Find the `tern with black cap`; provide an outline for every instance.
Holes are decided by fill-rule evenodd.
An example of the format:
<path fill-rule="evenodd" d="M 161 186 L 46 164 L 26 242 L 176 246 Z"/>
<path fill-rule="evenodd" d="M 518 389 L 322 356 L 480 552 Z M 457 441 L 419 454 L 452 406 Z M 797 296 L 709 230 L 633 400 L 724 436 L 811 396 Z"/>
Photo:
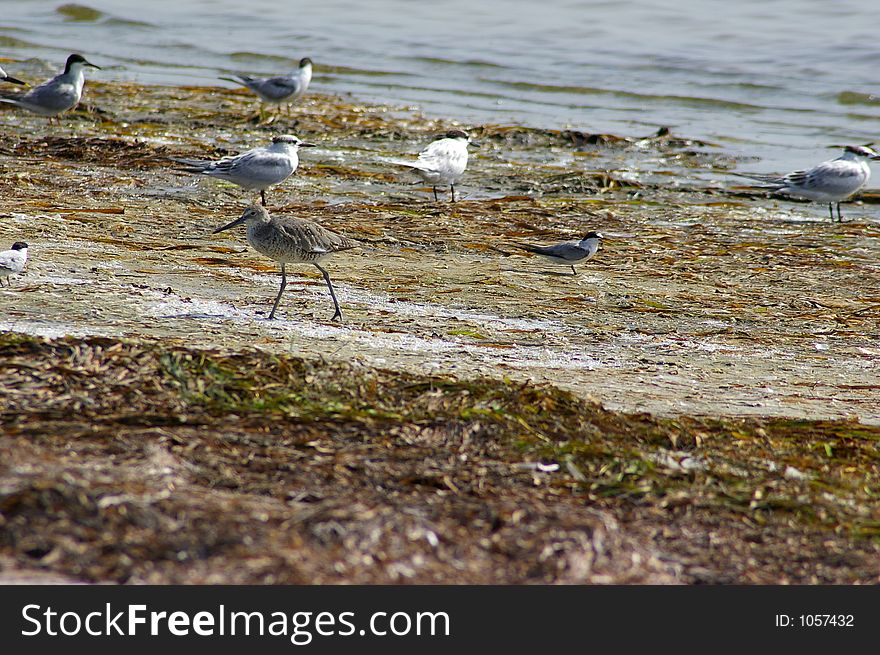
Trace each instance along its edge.
<path fill-rule="evenodd" d="M 513 244 L 518 248 L 540 256 L 546 260 L 555 264 L 570 266 L 574 275 L 578 274 L 574 265 L 588 261 L 594 257 L 598 251 L 600 242 L 604 238 L 602 233 L 591 231 L 578 241 L 570 241 L 548 246 L 540 246 L 528 244 Z"/>
<path fill-rule="evenodd" d="M 0 287 L 4 278 L 7 282 L 7 285 L 11 286 L 10 276 L 21 273 L 23 271 L 28 259 L 28 244 L 24 242 L 14 242 L 9 250 L 0 252 Z"/>
<path fill-rule="evenodd" d="M 84 69 L 90 67 L 100 70 L 100 67 L 90 63 L 82 56 L 78 54 L 71 54 L 68 58 L 63 72 L 20 96 L 13 98 L 0 98 L 0 102 L 14 105 L 39 115 L 53 118 L 75 107 L 81 100 L 85 80 Z"/>

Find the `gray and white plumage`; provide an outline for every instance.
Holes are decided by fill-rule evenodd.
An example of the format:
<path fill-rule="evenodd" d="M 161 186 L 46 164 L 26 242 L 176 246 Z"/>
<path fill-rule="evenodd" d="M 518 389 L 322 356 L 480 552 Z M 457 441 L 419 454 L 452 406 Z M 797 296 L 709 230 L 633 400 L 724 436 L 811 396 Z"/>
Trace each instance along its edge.
<path fill-rule="evenodd" d="M 540 246 L 528 244 L 513 244 L 518 248 L 541 256 L 545 259 L 555 264 L 570 266 L 574 274 L 578 274 L 573 264 L 586 262 L 593 258 L 598 251 L 600 241 L 604 238 L 600 232 L 590 231 L 580 241 L 570 241 L 548 246 Z"/>
<path fill-rule="evenodd" d="M 436 186 L 441 185 L 451 185 L 451 201 L 455 201 L 454 185 L 464 172 L 468 163 L 468 145 L 479 147 L 479 144 L 471 140 L 467 133 L 461 130 L 451 130 L 435 140 L 419 153 L 418 158 L 415 162 L 401 161 L 394 161 L 395 164 L 410 168 L 426 182 L 432 186 L 435 200 L 438 199 Z"/>
<path fill-rule="evenodd" d="M 832 203 L 837 203 L 838 219 L 842 220 L 839 203 L 850 197 L 862 188 L 870 178 L 871 172 L 867 161 L 880 159 L 880 154 L 866 146 L 846 146 L 843 154 L 838 158 L 820 163 L 810 169 L 794 171 L 783 176 L 771 175 L 732 173 L 738 176 L 756 180 L 765 183 L 755 188 L 786 194 L 790 196 L 829 204 L 832 222 L 834 218 Z"/>
<path fill-rule="evenodd" d="M 221 79 L 245 86 L 252 91 L 264 102 L 272 104 L 292 103 L 304 95 L 311 81 L 313 62 L 307 57 L 300 60 L 298 68 L 285 75 L 265 78 L 261 78 L 244 75 L 236 75 L 232 78 L 228 77 L 221 77 Z"/>
<path fill-rule="evenodd" d="M 321 271 L 330 291 L 335 308 L 335 313 L 331 320 L 342 319 L 341 311 L 328 273 L 318 262 L 335 253 L 351 249 L 357 246 L 356 242 L 344 236 L 326 229 L 312 221 L 290 217 L 271 216 L 263 206 L 252 205 L 238 219 L 213 231 L 214 235 L 243 223 L 247 225 L 247 240 L 255 250 L 281 264 L 282 283 L 269 316 L 273 320 L 286 284 L 286 264 L 311 263 Z"/>
<path fill-rule="evenodd" d="M 68 58 L 63 72 L 32 89 L 23 95 L 13 98 L 0 98 L 0 102 L 12 104 L 42 116 L 55 117 L 75 107 L 80 102 L 85 81 L 84 72 L 84 67 L 101 68 L 85 60 L 81 55 L 71 54 Z"/>
<path fill-rule="evenodd" d="M 238 155 L 224 157 L 216 161 L 208 161 L 180 158 L 170 158 L 184 166 L 183 171 L 190 173 L 204 175 L 232 182 L 246 190 L 260 190 L 262 203 L 266 204 L 265 191 L 268 187 L 281 183 L 293 174 L 298 166 L 298 149 L 305 147 L 314 147 L 315 144 L 304 142 L 294 135 L 281 135 L 273 138 L 269 146 L 255 148 Z"/>
<path fill-rule="evenodd" d="M 24 242 L 15 242 L 12 246 L 10 250 L 0 252 L 0 286 L 2 286 L 2 281 L 4 278 L 11 287 L 10 276 L 21 273 L 23 271 L 28 258 L 28 244 Z"/>
<path fill-rule="evenodd" d="M 7 75 L 5 71 L 0 66 L 0 81 L 4 81 L 10 83 L 21 85 L 26 85 L 26 83 L 18 79 L 11 76 Z"/>

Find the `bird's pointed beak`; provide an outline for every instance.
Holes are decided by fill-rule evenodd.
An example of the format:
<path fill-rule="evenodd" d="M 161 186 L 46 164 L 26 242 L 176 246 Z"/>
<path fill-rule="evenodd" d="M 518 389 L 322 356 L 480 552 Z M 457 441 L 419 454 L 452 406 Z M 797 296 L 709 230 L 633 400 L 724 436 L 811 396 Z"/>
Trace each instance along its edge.
<path fill-rule="evenodd" d="M 216 234 L 234 227 L 244 222 L 245 220 L 245 215 L 242 216 L 231 222 L 223 226 L 213 230 L 212 234 Z"/>
<path fill-rule="evenodd" d="M 25 82 L 18 79 L 10 76 L 5 76 L 4 81 L 11 83 L 20 85 L 24 86 L 28 85 Z"/>
<path fill-rule="evenodd" d="M 299 145 L 300 148 L 309 147 L 317 147 L 317 144 L 312 143 L 308 142 L 301 142 Z"/>
<path fill-rule="evenodd" d="M 469 145 L 473 146 L 474 147 L 479 148 L 481 147 L 481 143 L 471 140 L 470 142 L 469 140 Z"/>
<path fill-rule="evenodd" d="M 96 69 L 101 70 L 101 67 L 91 63 L 91 62 L 86 61 L 82 62 L 86 65 Z"/>

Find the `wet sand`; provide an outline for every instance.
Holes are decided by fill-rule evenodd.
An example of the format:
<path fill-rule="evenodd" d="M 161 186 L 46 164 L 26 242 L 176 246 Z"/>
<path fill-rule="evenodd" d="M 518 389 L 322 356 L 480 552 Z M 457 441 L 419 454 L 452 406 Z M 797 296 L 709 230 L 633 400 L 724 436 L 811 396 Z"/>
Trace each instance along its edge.
<path fill-rule="evenodd" d="M 402 109 L 313 94 L 288 117 L 263 127 L 248 119 L 255 105 L 247 93 L 211 88 L 142 87 L 88 83 L 87 105 L 53 128 L 43 119 L 3 110 L 0 144 L 0 240 L 31 243 L 29 269 L 0 292 L 0 330 L 46 337 L 103 337 L 170 348 L 248 351 L 396 375 L 554 385 L 580 402 L 633 416 L 649 412 L 652 421 L 722 421 L 746 418 L 756 431 L 771 417 L 812 421 L 802 448 L 808 454 L 830 438 L 827 430 L 867 430 L 869 451 L 880 422 L 880 329 L 880 225 L 873 204 L 845 205 L 846 223 L 830 224 L 822 207 L 765 198 L 727 187 L 730 162 L 706 145 L 669 135 L 630 138 L 490 125 L 465 126 L 485 146 L 474 153 L 457 203 L 439 202 L 387 159 L 413 155 L 435 135 L 455 124 Z M 321 146 L 303 152 L 296 176 L 267 192 L 270 211 L 309 218 L 359 241 L 362 245 L 327 262 L 347 322 L 330 323 L 333 308 L 323 280 L 313 266 L 289 267 L 289 284 L 275 322 L 265 320 L 278 287 L 277 266 L 248 247 L 243 229 L 212 236 L 211 230 L 237 217 L 256 195 L 210 179 L 198 179 L 170 170 L 168 156 L 213 157 L 263 144 L 275 133 L 294 133 Z M 857 564 L 821 574 L 820 534 L 846 522 L 804 520 L 797 526 L 816 543 L 815 564 L 793 573 L 775 558 L 767 576 L 723 573 L 723 557 L 699 564 L 699 575 L 681 559 L 683 532 L 658 538 L 647 517 L 624 500 L 600 520 L 631 521 L 621 551 L 647 553 L 654 564 L 635 575 L 612 567 L 597 577 L 574 578 L 555 573 L 484 576 L 474 570 L 457 578 L 454 572 L 323 578 L 312 572 L 292 581 L 436 581 L 877 581 L 870 565 L 876 515 L 848 485 L 837 500 L 863 508 L 857 530 L 851 524 L 837 547 L 867 553 Z M 598 229 L 607 237 L 597 257 L 573 274 L 517 252 L 513 242 L 548 243 L 577 236 Z M 876 490 L 877 466 L 869 459 L 850 463 Z M 694 449 L 707 426 L 684 429 Z M 22 416 L 4 418 L 21 435 Z M 584 497 L 566 490 L 566 503 L 580 504 Z M 839 475 L 818 461 L 816 475 Z M 651 161 L 646 171 L 633 171 L 632 161 Z M 642 463 L 668 454 L 640 453 Z M 805 484 L 778 474 L 783 486 Z M 578 482 L 578 465 L 563 474 Z M 658 508 L 673 497 L 657 493 Z M 86 579 L 105 579 L 96 569 Z"/>
<path fill-rule="evenodd" d="M 34 118 L 4 112 L 9 128 L 3 138 L 2 240 L 32 242 L 29 272 L 21 278 L 1 327 L 46 335 L 71 333 L 173 338 L 194 346 L 258 345 L 270 351 L 316 355 L 411 371 L 501 375 L 556 384 L 615 409 L 673 415 L 771 415 L 880 421 L 878 319 L 880 315 L 880 228 L 873 206 L 847 206 L 849 222 L 833 225 L 822 219 L 822 207 L 726 196 L 699 183 L 625 185 L 626 172 L 594 173 L 580 160 L 572 171 L 556 164 L 567 156 L 600 163 L 639 156 L 724 170 L 723 164 L 661 139 L 596 146 L 566 143 L 566 135 L 479 126 L 473 131 L 487 146 L 476 152 L 460 188 L 464 201 L 436 203 L 402 171 L 378 160 L 412 154 L 446 125 L 413 114 L 317 96 L 296 111 L 296 122 L 257 128 L 241 119 L 252 106 L 247 95 L 213 89 L 182 90 L 158 88 L 128 98 L 144 105 L 114 106 L 112 88 L 94 85 L 89 100 L 106 113 L 76 115 L 59 131 Z M 269 191 L 270 210 L 315 220 L 362 242 L 362 247 L 328 261 L 347 320 L 343 327 L 329 322 L 332 306 L 317 269 L 291 266 L 292 280 L 275 322 L 263 321 L 279 284 L 277 266 L 248 247 L 243 229 L 214 237 L 210 230 L 238 216 L 256 196 L 212 180 L 197 179 L 169 170 L 167 156 L 215 156 L 262 144 L 279 131 L 293 131 L 322 145 L 302 153 L 301 170 L 286 183 Z M 520 254 L 511 243 L 548 243 L 576 237 L 594 228 L 606 235 L 600 254 L 571 277 L 569 271 Z"/>

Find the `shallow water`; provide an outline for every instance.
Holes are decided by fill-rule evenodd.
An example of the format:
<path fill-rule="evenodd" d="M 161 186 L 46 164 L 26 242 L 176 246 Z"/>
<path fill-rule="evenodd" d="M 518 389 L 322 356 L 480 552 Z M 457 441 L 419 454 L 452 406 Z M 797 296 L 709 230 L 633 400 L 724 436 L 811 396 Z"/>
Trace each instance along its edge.
<path fill-rule="evenodd" d="M 699 1 L 638 0 L 634 2 L 490 0 L 479 2 L 412 3 L 401 0 L 327 0 L 309 4 L 260 0 L 241 3 L 224 0 L 169 1 L 89 0 L 85 6 L 42 0 L 1 0 L 0 56 L 14 60 L 40 58 L 57 67 L 69 52 L 78 50 L 106 69 L 95 77 L 165 84 L 224 84 L 216 76 L 229 72 L 277 73 L 292 67 L 302 55 L 316 60 L 315 90 L 354 94 L 356 98 L 419 106 L 430 114 L 462 120 L 641 135 L 669 125 L 676 133 L 717 143 L 727 153 L 761 158 L 743 165 L 752 170 L 783 171 L 834 156 L 832 144 L 869 142 L 880 136 L 880 55 L 874 33 L 880 8 L 853 0 Z M 6 67 L 13 76 L 21 66 L 14 62 Z"/>

